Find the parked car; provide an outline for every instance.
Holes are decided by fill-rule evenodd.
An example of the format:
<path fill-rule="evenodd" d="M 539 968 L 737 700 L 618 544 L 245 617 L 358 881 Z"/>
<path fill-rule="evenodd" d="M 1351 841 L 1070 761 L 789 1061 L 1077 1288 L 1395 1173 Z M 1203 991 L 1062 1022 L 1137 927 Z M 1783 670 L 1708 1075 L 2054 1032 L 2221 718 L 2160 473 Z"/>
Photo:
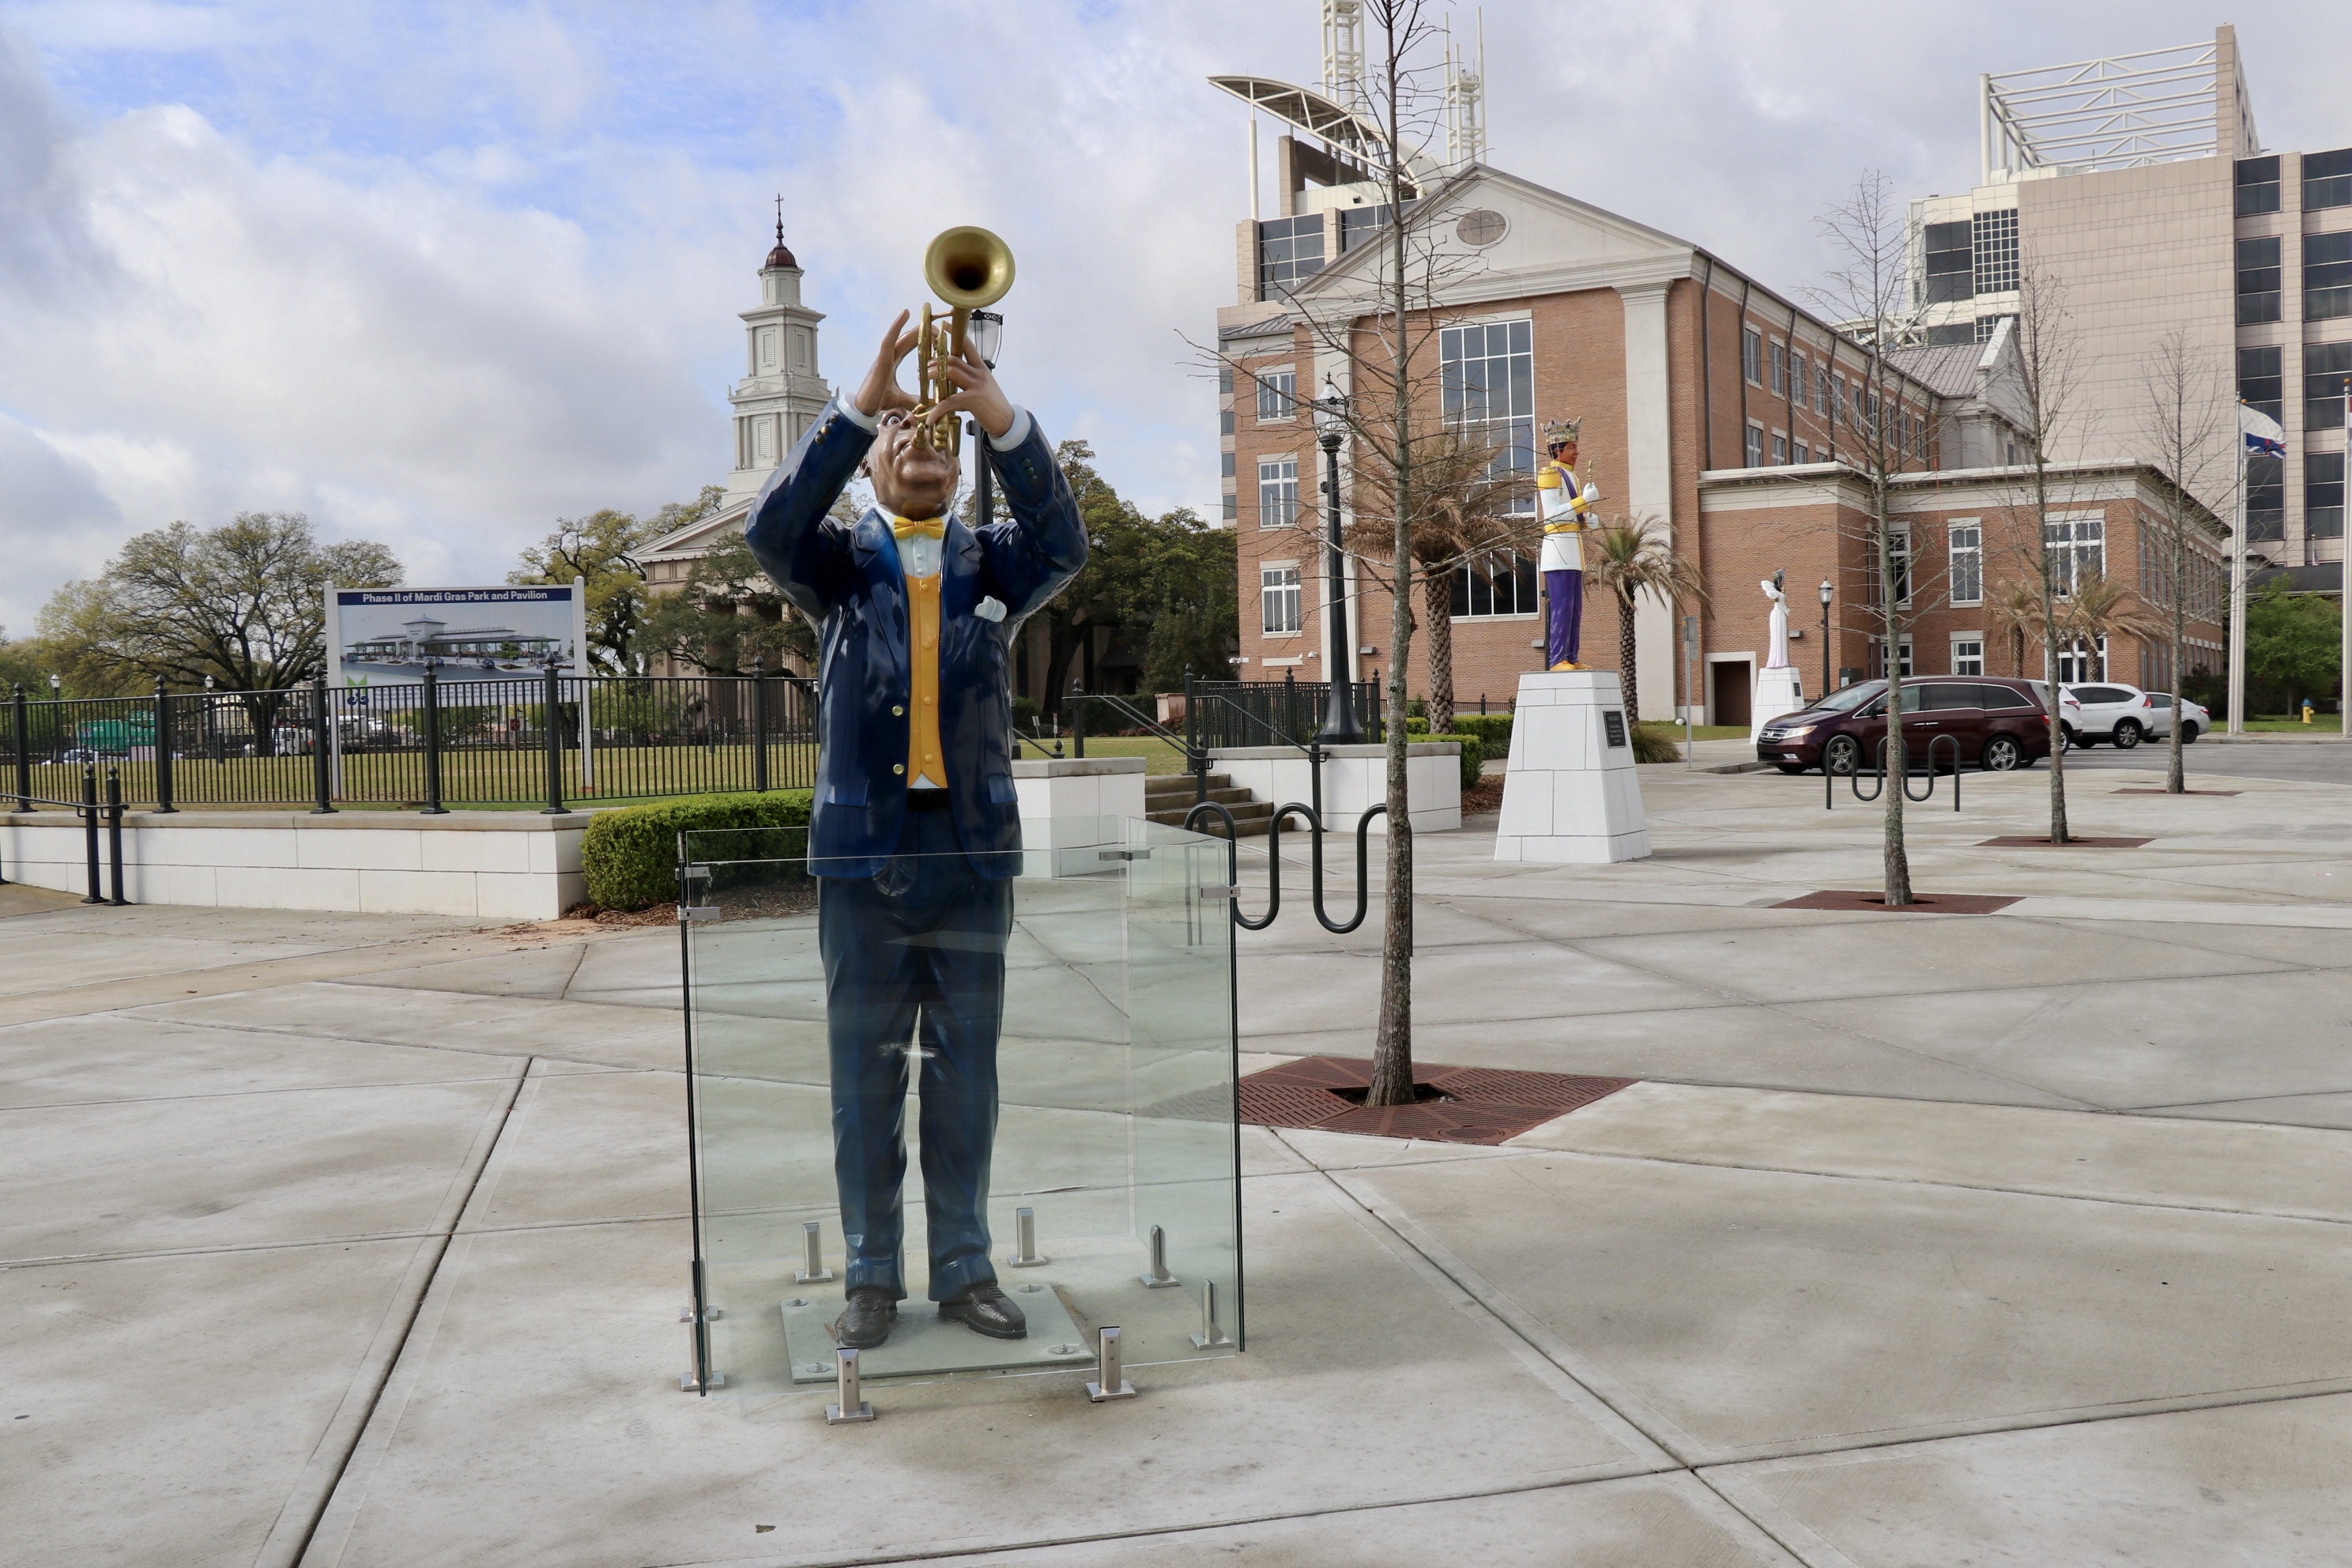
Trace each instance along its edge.
<path fill-rule="evenodd" d="M 2086 747 L 2105 741 L 2125 751 L 2136 747 L 2157 729 L 2158 721 L 2150 695 L 2137 688 L 2118 683 L 2073 684 L 2062 689 L 2080 705 L 2079 716 L 2070 711 L 2063 715 L 2074 742 Z"/>
<path fill-rule="evenodd" d="M 1938 736 L 1950 736 L 1958 748 L 1958 761 L 1998 772 L 2028 766 L 2049 754 L 2051 739 L 2044 701 L 2032 682 L 1994 678 L 1920 677 L 1904 681 L 1901 697 L 1907 749 L 1916 764 L 1951 765 L 1953 748 L 1936 744 Z M 1802 711 L 1769 720 L 1758 736 L 1758 755 L 1790 774 L 1818 767 L 1841 775 L 1875 768 L 1885 732 L 1885 680 L 1874 680 L 1843 689 Z"/>
<path fill-rule="evenodd" d="M 2064 749 L 2073 749 L 2076 743 L 2081 726 L 2082 704 L 2062 687 L 2058 696 L 2061 728 Z M 2051 689 L 2047 682 L 2035 680 L 2027 682 L 2045 709 L 2051 700 Z"/>
<path fill-rule="evenodd" d="M 2200 733 L 2211 727 L 2210 712 L 2200 704 L 2185 699 L 2177 699 L 2170 693 L 2151 692 L 2147 694 L 2153 709 L 2154 726 L 2150 732 L 2150 739 L 2168 737 L 2177 701 L 2181 725 L 2181 738 L 2183 745 L 2194 743 Z"/>

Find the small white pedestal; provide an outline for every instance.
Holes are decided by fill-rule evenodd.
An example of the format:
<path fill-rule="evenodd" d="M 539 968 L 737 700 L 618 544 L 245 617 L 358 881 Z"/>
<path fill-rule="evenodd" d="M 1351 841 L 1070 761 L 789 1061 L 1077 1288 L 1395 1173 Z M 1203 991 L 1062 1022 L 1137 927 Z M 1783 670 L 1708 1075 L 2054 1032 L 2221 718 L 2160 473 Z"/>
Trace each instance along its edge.
<path fill-rule="evenodd" d="M 1497 860 L 1600 864 L 1647 858 L 1651 852 L 1620 679 L 1613 670 L 1527 674 L 1520 679 L 1496 847 Z"/>
<path fill-rule="evenodd" d="M 1793 665 L 1776 668 L 1767 668 L 1759 672 L 1758 683 L 1751 703 L 1751 742 L 1756 740 L 1766 724 L 1773 720 L 1802 710 L 1807 704 L 1802 693 L 1800 671 Z"/>

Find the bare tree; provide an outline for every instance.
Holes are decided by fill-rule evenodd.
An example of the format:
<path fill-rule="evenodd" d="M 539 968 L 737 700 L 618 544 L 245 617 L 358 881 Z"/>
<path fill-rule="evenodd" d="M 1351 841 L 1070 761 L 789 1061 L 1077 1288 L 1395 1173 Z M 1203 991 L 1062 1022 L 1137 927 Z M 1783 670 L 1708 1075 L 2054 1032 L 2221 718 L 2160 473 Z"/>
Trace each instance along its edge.
<path fill-rule="evenodd" d="M 1909 623 L 1911 555 L 1908 534 L 1892 517 L 1891 494 L 1895 478 L 1906 467 L 1906 437 L 1913 435 L 1913 419 L 1901 406 L 1901 386 L 1888 353 L 1906 333 L 1910 294 L 1906 223 L 1887 175 L 1874 170 L 1864 173 L 1843 202 L 1822 214 L 1819 224 L 1839 261 L 1811 294 L 1860 341 L 1865 356 L 1860 378 L 1832 416 L 1851 440 L 1840 442 L 1839 457 L 1860 473 L 1869 491 L 1869 508 L 1859 531 L 1878 587 L 1871 608 L 1885 653 L 1885 763 L 1895 787 L 1884 788 L 1883 895 L 1888 908 L 1914 902 L 1905 832 L 1903 774 L 1908 759 L 1903 733 L 1901 647 Z"/>
<path fill-rule="evenodd" d="M 1329 268 L 1284 295 L 1320 357 L 1346 368 L 1349 387 L 1325 416 L 1341 420 L 1347 439 L 1342 490 L 1357 521 L 1350 538 L 1362 575 L 1376 580 L 1375 563 L 1387 563 L 1391 594 L 1390 669 L 1384 700 L 1386 819 L 1381 979 L 1370 1105 L 1412 1102 L 1412 1012 L 1413 847 L 1407 788 L 1407 698 L 1416 576 L 1436 614 L 1430 577 L 1451 573 L 1472 551 L 1495 549 L 1483 517 L 1450 517 L 1445 496 L 1469 500 L 1456 461 L 1463 446 L 1444 441 L 1437 339 L 1445 322 L 1438 310 L 1449 286 L 1479 268 L 1475 253 L 1445 249 L 1436 238 L 1443 173 L 1416 151 L 1440 131 L 1444 99 L 1430 79 L 1438 64 L 1415 64 L 1440 35 L 1423 0 L 1362 0 L 1372 44 L 1365 53 L 1365 79 L 1349 84 L 1376 135 L 1333 149 L 1377 183 L 1391 220 L 1371 243 L 1350 253 L 1347 268 Z M 1422 531 L 1455 532 L 1451 542 L 1423 542 Z M 1243 379 L 1250 373 L 1228 355 L 1217 355 Z M 1313 535 L 1323 528 L 1319 518 L 1297 520 Z M 1465 511 L 1488 512 L 1484 499 Z"/>
<path fill-rule="evenodd" d="M 2065 647 L 2082 639 L 2069 601 L 2078 584 L 2103 574 L 2104 542 L 2095 558 L 2052 519 L 2071 500 L 2071 481 L 2052 453 L 2075 429 L 2081 377 L 2080 336 L 2073 322 L 2063 282 L 2026 257 L 2021 259 L 2015 333 L 2015 382 L 2011 402 L 2025 444 L 2023 470 L 2011 484 L 2006 525 L 1996 538 L 1989 538 L 2032 600 L 2030 615 L 2011 615 L 2010 624 L 2039 633 L 2049 691 L 2051 736 L 2050 839 L 2055 845 L 2070 841 L 2065 794 L 2064 754 L 2069 733 L 2063 726 L 2060 677 Z"/>
<path fill-rule="evenodd" d="M 2178 795 L 2185 792 L 2181 701 L 2188 653 L 2187 626 L 2194 616 L 2210 610 L 2210 581 L 2191 539 L 2204 534 L 2207 509 L 2194 498 L 2208 489 L 2232 454 L 2226 437 L 2234 435 L 2232 412 L 2219 393 L 2208 356 L 2195 352 L 2185 331 L 2176 326 L 2157 340 L 2143 361 L 2141 384 L 2140 435 L 2152 461 L 2170 480 L 2158 512 L 2141 522 L 2151 546 L 2140 594 L 2159 615 L 2168 646 L 2173 710 L 2168 743 L 2167 792 Z"/>
<path fill-rule="evenodd" d="M 1360 507 L 1345 539 L 1361 561 L 1386 563 L 1391 593 L 1411 593 L 1410 580 L 1417 577 L 1427 638 L 1428 689 L 1424 701 L 1431 734 L 1451 731 L 1456 705 L 1452 662 L 1452 596 L 1455 575 L 1462 570 L 1507 569 L 1523 546 L 1541 535 L 1527 477 L 1499 463 L 1503 445 L 1475 431 L 1444 426 L 1417 434 L 1412 493 L 1418 514 L 1409 529 L 1412 550 L 1401 585 L 1392 555 L 1398 534 L 1386 507 Z"/>

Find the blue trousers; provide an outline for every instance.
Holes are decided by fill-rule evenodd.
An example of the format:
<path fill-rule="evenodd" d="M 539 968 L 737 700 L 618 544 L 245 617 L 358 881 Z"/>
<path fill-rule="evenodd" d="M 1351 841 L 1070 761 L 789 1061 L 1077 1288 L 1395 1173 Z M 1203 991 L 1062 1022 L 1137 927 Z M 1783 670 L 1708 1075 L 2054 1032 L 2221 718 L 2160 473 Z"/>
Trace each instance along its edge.
<path fill-rule="evenodd" d="M 1012 924 L 1013 883 L 980 877 L 959 848 L 949 812 L 908 810 L 895 858 L 871 878 L 819 878 L 819 934 L 826 992 L 836 1183 L 848 1255 L 845 1289 L 876 1285 L 904 1300 L 902 1185 L 907 1163 L 904 1119 L 913 1047 L 920 1062 L 919 1133 L 927 1215 L 929 1299 L 949 1301 L 995 1280 L 986 1209 L 998 1099 L 996 1056 L 1003 1005 L 1005 946 Z"/>
<path fill-rule="evenodd" d="M 1580 625 L 1583 592 L 1583 574 L 1580 571 L 1549 571 L 1542 574 L 1547 606 L 1546 646 L 1546 668 L 1563 662 L 1576 662 L 1580 647 Z"/>

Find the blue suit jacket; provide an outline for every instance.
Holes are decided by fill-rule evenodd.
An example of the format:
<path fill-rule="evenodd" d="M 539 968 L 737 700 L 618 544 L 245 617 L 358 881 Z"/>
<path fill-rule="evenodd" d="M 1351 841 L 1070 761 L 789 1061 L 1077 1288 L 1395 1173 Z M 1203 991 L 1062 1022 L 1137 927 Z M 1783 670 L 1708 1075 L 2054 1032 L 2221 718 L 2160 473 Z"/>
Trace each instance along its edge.
<path fill-rule="evenodd" d="M 909 618 L 905 582 L 887 519 L 871 508 L 852 526 L 827 515 L 874 439 L 838 411 L 830 404 L 755 499 L 746 525 L 746 542 L 784 595 L 820 627 L 820 749 L 808 852 L 819 875 L 871 877 L 896 850 L 907 805 L 910 690 Z M 984 877 L 1015 876 L 1021 832 L 1013 781 L 1009 653 L 1023 619 L 1063 588 L 1086 563 L 1087 543 L 1074 496 L 1033 416 L 1026 439 L 1006 453 L 981 441 L 982 459 L 992 462 L 1013 519 L 972 529 L 950 516 L 942 543 L 940 721 L 951 815 L 960 844 Z M 1005 606 L 1002 620 L 982 619 L 974 612 L 987 597 Z"/>

